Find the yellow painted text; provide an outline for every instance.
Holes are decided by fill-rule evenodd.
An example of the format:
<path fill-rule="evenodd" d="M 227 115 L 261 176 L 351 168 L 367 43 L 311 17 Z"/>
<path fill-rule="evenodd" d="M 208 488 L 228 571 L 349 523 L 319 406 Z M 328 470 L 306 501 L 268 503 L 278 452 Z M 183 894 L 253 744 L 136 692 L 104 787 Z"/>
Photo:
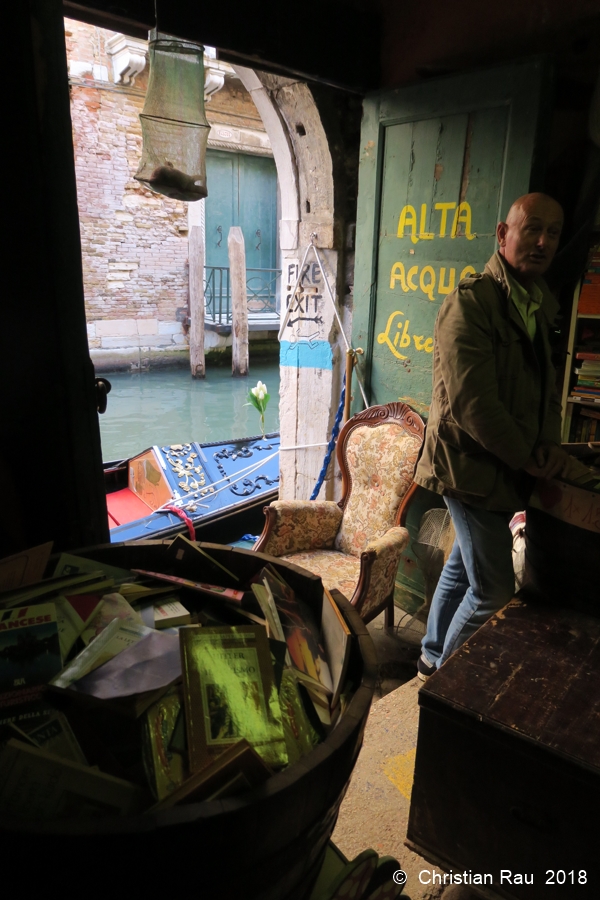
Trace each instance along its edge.
<path fill-rule="evenodd" d="M 440 267 L 438 273 L 432 265 L 427 265 L 419 269 L 418 265 L 412 266 L 406 270 L 404 264 L 399 261 L 393 264 L 390 275 L 390 289 L 394 290 L 398 283 L 404 292 L 421 291 L 433 302 L 436 298 L 435 294 L 445 296 L 454 289 L 457 282 L 456 276 L 457 268 Z M 470 264 L 462 269 L 458 278 L 458 282 L 468 276 L 475 274 L 475 270 Z"/>
<path fill-rule="evenodd" d="M 429 353 L 433 352 L 433 338 L 422 335 L 411 335 L 409 330 L 410 320 L 404 318 L 405 314 L 401 311 L 395 311 L 389 315 L 385 331 L 376 336 L 379 344 L 385 344 L 394 356 L 401 360 L 406 360 L 407 356 L 399 352 L 398 348 L 405 349 L 410 347 L 412 343 L 417 351 L 423 351 Z"/>
<path fill-rule="evenodd" d="M 460 203 L 450 202 L 436 203 L 433 209 L 440 212 L 438 237 L 443 238 L 448 237 L 448 216 L 450 212 L 454 211 L 450 233 L 450 239 L 463 236 L 470 240 L 474 239 L 477 235 L 472 232 L 472 214 L 470 204 L 465 201 Z M 403 238 L 409 233 L 412 242 L 416 244 L 420 240 L 431 240 L 436 236 L 434 231 L 426 231 L 427 210 L 428 206 L 426 203 L 421 203 L 420 222 L 417 222 L 417 213 L 415 207 L 411 205 L 405 205 L 400 212 L 397 231 L 397 238 Z"/>

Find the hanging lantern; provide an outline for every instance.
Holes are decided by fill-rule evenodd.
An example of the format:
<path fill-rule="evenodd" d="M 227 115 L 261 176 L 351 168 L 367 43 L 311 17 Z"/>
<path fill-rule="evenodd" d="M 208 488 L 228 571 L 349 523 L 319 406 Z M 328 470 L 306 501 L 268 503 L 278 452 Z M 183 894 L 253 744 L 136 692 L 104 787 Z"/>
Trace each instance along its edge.
<path fill-rule="evenodd" d="M 204 78 L 203 45 L 186 41 L 161 33 L 154 29 L 149 33 L 149 82 L 143 110 L 140 116 L 143 141 L 142 156 L 138 170 L 134 177 L 155 192 L 183 201 L 195 201 L 207 197 L 206 176 L 206 149 L 210 127 L 204 113 Z"/>

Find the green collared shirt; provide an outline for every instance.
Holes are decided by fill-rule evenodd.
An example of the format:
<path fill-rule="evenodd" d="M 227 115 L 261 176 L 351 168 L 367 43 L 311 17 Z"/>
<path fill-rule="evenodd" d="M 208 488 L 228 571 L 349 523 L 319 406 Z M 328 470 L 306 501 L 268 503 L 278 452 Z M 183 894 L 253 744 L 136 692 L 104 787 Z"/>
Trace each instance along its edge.
<path fill-rule="evenodd" d="M 503 266 L 510 292 L 510 296 L 524 323 L 530 338 L 533 342 L 536 334 L 536 324 L 535 313 L 542 306 L 543 294 L 539 287 L 534 282 L 529 292 L 509 273 L 506 266 Z"/>

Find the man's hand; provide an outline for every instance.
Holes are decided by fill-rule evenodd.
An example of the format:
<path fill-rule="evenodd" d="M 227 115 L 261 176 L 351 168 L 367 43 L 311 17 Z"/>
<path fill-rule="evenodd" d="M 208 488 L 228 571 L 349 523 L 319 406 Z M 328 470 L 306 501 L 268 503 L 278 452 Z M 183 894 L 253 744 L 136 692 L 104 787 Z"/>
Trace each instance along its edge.
<path fill-rule="evenodd" d="M 524 467 L 525 471 L 534 476 L 539 478 L 550 479 L 558 475 L 562 475 L 564 471 L 568 468 L 570 461 L 569 454 L 558 445 L 548 441 L 545 441 L 538 444 Z"/>

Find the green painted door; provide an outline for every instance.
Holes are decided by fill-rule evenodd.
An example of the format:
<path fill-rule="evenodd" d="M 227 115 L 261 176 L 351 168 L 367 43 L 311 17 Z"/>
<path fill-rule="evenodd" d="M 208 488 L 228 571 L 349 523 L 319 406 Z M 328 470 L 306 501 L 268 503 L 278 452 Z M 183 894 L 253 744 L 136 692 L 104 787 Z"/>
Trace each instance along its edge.
<path fill-rule="evenodd" d="M 206 200 L 205 217 L 206 265 L 228 267 L 227 237 L 231 226 L 241 226 L 245 241 L 247 268 L 276 268 L 277 189 L 276 168 L 271 158 L 209 150 L 207 154 L 207 174 L 208 196 Z"/>
<path fill-rule="evenodd" d="M 372 404 L 401 399 L 426 416 L 430 400 L 434 321 L 443 298 L 465 274 L 481 271 L 495 249 L 495 225 L 516 198 L 530 189 L 543 73 L 541 62 L 536 61 L 488 71 L 454 76 L 366 98 L 361 145 L 353 345 L 366 349 L 363 372 Z"/>
<path fill-rule="evenodd" d="M 372 405 L 400 399 L 426 417 L 430 403 L 434 322 L 444 297 L 466 273 L 480 272 L 495 249 L 495 225 L 517 197 L 535 188 L 534 158 L 544 74 L 540 60 L 485 71 L 453 76 L 367 97 L 364 105 L 359 182 L 352 346 L 366 350 L 359 367 Z M 414 610 L 424 595 L 423 574 L 414 547 L 423 513 L 442 499 L 421 489 L 412 505 L 407 524 L 412 542 L 402 556 L 397 582 L 396 598 L 405 609 Z"/>

